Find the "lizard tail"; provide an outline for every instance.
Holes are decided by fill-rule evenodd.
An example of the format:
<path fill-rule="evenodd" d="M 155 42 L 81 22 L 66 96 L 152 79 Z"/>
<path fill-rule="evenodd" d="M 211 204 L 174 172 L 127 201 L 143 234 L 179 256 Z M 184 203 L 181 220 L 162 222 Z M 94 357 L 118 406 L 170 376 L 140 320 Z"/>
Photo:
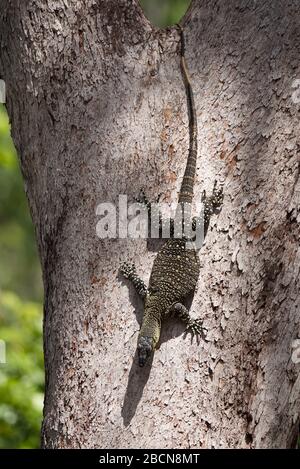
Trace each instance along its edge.
<path fill-rule="evenodd" d="M 183 28 L 178 24 L 180 30 L 181 42 L 181 68 L 186 89 L 189 117 L 189 125 L 190 137 L 188 158 L 178 199 L 179 203 L 185 202 L 186 203 L 192 203 L 194 188 L 194 181 L 196 172 L 197 158 L 197 142 L 198 138 L 197 129 L 197 119 L 194 100 L 194 97 L 190 79 L 188 70 L 185 59 L 185 41 Z"/>

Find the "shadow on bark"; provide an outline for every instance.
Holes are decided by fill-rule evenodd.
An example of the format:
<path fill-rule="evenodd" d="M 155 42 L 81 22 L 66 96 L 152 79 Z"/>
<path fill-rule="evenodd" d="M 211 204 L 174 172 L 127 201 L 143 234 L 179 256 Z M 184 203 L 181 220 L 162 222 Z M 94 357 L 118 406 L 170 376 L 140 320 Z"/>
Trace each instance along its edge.
<path fill-rule="evenodd" d="M 135 354 L 129 375 L 127 387 L 125 395 L 121 412 L 124 424 L 127 428 L 135 414 L 138 405 L 142 397 L 144 388 L 149 378 L 153 360 L 153 354 L 150 360 L 145 367 L 141 368 L 138 364 L 138 359 L 137 352 L 136 350 Z"/>
<path fill-rule="evenodd" d="M 129 374 L 127 386 L 122 408 L 121 413 L 125 427 L 129 426 L 130 423 L 136 412 L 138 405 L 142 398 L 144 389 L 149 378 L 153 362 L 154 354 L 144 368 L 139 367 L 138 362 L 137 350 L 136 350 Z M 185 340 L 188 335 L 187 333 L 182 333 L 185 331 L 185 327 L 182 322 L 175 317 L 171 317 L 165 320 L 162 327 L 161 335 L 157 349 L 165 342 L 180 335 L 182 335 L 182 339 Z M 140 327 L 142 322 L 143 308 L 142 303 L 134 288 L 129 281 L 122 278 L 123 283 L 127 284 L 129 289 L 129 295 L 130 301 L 134 308 L 134 312 Z M 190 309 L 193 300 L 194 294 L 187 299 L 186 306 Z M 196 339 L 198 344 L 200 343 L 200 339 Z M 193 339 L 191 335 L 191 343 Z"/>

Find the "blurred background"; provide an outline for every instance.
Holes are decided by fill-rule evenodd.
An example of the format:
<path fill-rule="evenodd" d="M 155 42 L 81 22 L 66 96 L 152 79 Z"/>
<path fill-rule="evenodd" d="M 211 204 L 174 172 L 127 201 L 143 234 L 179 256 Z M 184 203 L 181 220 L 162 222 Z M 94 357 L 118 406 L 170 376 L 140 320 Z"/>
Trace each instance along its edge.
<path fill-rule="evenodd" d="M 29 213 L 16 153 L 10 135 L 9 122 L 4 106 L 0 104 L 0 340 L 5 342 L 6 348 L 6 363 L 0 363 L 0 448 L 24 448 L 39 447 L 39 431 L 43 401 L 43 388 L 44 378 L 42 352 L 42 302 L 43 294 L 40 267 L 35 243 L 34 232 Z"/>
<path fill-rule="evenodd" d="M 34 232 L 25 195 L 17 155 L 10 134 L 9 120 L 4 105 L 0 104 L 0 345 L 5 343 L 6 353 L 6 363 L 0 363 L 0 448 L 38 448 L 43 402 L 44 377 L 42 347 L 42 313 L 43 291 L 40 266 L 36 248 Z M 178 22 L 188 8 L 190 0 L 140 0 L 147 17 L 157 26 L 164 27 Z"/>
<path fill-rule="evenodd" d="M 143 8 L 146 15 L 153 24 L 160 27 L 166 27 L 166 26 L 178 23 L 184 15 L 187 10 L 191 0 L 139 0 L 139 1 Z"/>

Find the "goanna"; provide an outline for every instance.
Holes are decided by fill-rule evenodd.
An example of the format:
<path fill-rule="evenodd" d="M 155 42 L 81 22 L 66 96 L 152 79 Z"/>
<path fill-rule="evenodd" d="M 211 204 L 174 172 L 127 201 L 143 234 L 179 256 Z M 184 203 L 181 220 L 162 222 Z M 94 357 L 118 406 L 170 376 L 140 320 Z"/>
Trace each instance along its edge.
<path fill-rule="evenodd" d="M 155 258 L 149 282 L 148 289 L 143 280 L 137 274 L 134 264 L 123 263 L 120 270 L 124 277 L 130 280 L 144 301 L 144 311 L 142 323 L 138 338 L 138 357 L 140 366 L 144 366 L 147 360 L 155 349 L 160 337 L 162 321 L 169 315 L 174 313 L 185 323 L 187 331 L 196 334 L 202 334 L 202 321 L 198 319 L 192 319 L 187 308 L 183 304 L 184 300 L 194 291 L 199 276 L 200 264 L 196 248 L 187 248 L 188 239 L 184 237 L 179 238 L 173 233 L 172 237 L 167 240 Z M 186 90 L 189 114 L 190 143 L 186 167 L 178 199 L 178 208 L 182 209 L 183 204 L 192 204 L 193 197 L 197 158 L 197 121 L 193 93 L 185 59 L 185 45 L 183 29 L 179 25 L 181 41 L 181 68 Z M 203 208 L 202 213 L 202 220 L 205 238 L 211 215 L 219 212 L 223 199 L 223 188 L 218 189 L 215 181 L 212 196 L 207 197 L 204 191 L 202 197 Z M 143 203 L 147 204 L 149 211 L 151 210 L 151 205 L 143 194 Z M 193 228 L 199 217 L 192 220 Z"/>

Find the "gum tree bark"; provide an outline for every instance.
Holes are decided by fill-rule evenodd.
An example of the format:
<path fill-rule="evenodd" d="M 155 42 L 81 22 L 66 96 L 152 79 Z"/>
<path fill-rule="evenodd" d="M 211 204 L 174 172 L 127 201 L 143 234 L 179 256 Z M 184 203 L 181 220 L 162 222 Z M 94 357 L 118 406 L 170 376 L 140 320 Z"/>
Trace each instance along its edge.
<path fill-rule="evenodd" d="M 299 96 L 296 79 L 300 79 L 300 20 L 298 0 L 194 0 L 182 22 L 187 36 L 187 58 L 196 95 L 200 145 L 195 207 L 199 204 L 202 189 L 211 190 L 215 178 L 224 184 L 225 198 L 222 212 L 214 221 L 200 254 L 202 267 L 198 287 L 191 307 L 194 316 L 202 317 L 209 334 L 199 345 L 182 336 L 182 326 L 174 320 L 167 323 L 151 366 L 139 370 L 134 356 L 142 306 L 132 289 L 117 276 L 120 260 L 134 261 L 141 276 L 147 281 L 155 254 L 145 240 L 99 239 L 96 235 L 96 206 L 102 202 L 118 203 L 118 194 L 127 194 L 130 202 L 143 186 L 151 199 L 162 193 L 161 201 L 175 201 L 185 166 L 188 144 L 188 128 L 185 90 L 180 72 L 177 29 L 157 30 L 148 22 L 136 0 L 33 0 L 0 2 L 0 72 L 7 85 L 7 104 L 37 236 L 45 288 L 44 342 L 46 371 L 46 392 L 41 444 L 46 448 L 112 447 L 211 448 L 215 447 L 256 448 L 295 447 L 298 432 L 300 380 L 295 339 L 299 338 L 299 191 Z"/>

